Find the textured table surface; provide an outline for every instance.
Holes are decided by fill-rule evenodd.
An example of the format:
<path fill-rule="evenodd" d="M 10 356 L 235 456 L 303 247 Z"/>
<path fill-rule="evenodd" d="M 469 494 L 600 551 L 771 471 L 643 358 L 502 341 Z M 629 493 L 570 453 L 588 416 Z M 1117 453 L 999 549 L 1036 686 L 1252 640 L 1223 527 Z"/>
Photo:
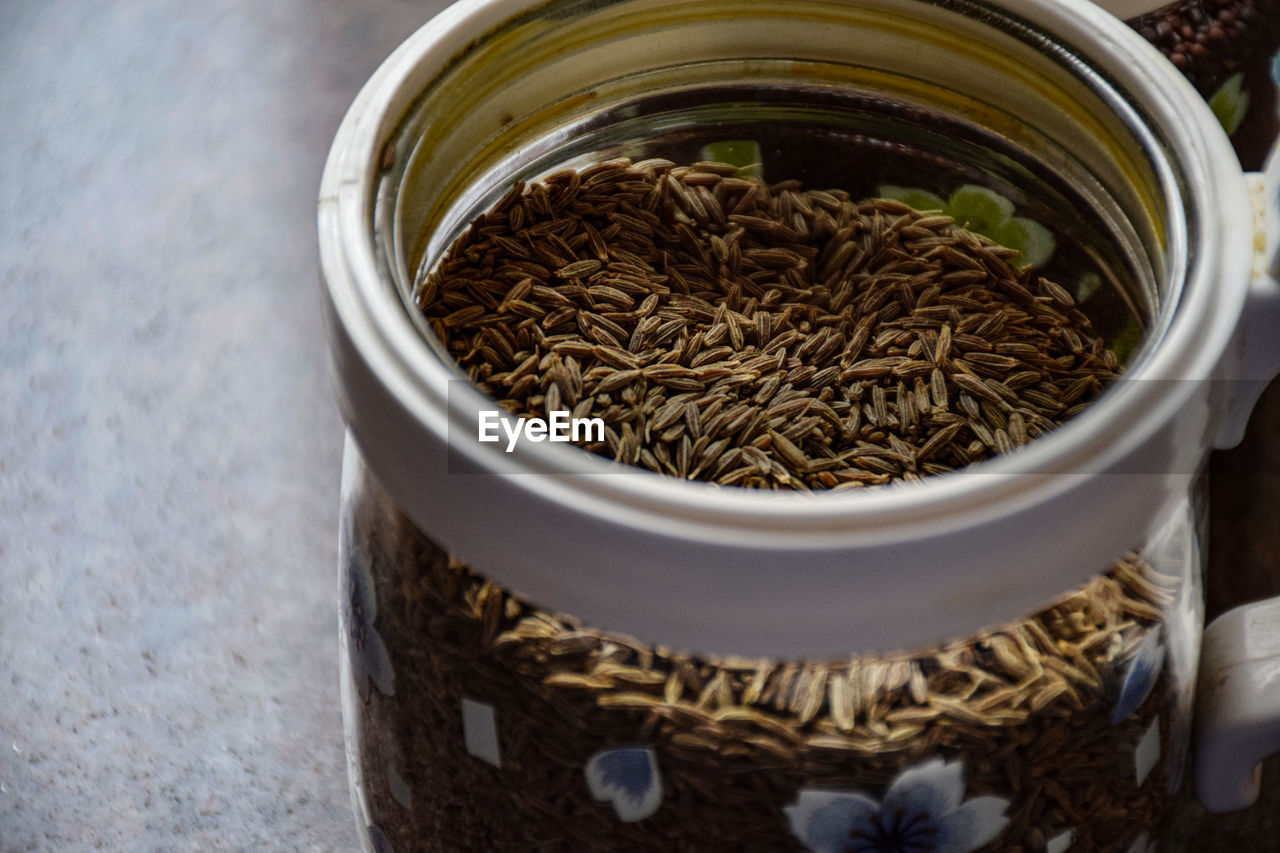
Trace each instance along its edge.
<path fill-rule="evenodd" d="M 318 304 L 314 203 L 324 156 L 342 113 L 375 65 L 442 3 L 353 0 L 82 2 L 75 0 L 0 1 L 0 622 L 0 850 L 353 850 L 356 844 L 345 773 L 338 702 L 334 559 L 341 428 L 330 398 Z M 1224 494 L 1240 496 L 1231 541 L 1274 527 L 1258 506 L 1275 504 L 1276 478 L 1251 476 L 1244 465 Z M 1273 580 L 1265 575 L 1221 593 L 1227 597 L 1265 594 Z M 1275 530 L 1252 550 L 1275 561 Z"/>
<path fill-rule="evenodd" d="M 315 203 L 324 157 L 343 112 L 379 62 L 444 3 L 349 0 L 81 2 L 77 0 L 0 1 L 0 620 L 0 850 L 353 850 L 356 845 L 342 746 L 336 659 L 336 503 L 342 430 L 330 395 L 318 297 Z"/>

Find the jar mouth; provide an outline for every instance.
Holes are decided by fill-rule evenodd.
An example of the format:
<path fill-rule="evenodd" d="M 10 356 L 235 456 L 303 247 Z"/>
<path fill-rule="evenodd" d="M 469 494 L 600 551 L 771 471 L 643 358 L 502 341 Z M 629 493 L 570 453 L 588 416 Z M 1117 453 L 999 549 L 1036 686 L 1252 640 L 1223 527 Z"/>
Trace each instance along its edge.
<path fill-rule="evenodd" d="M 1110 235 L 1122 234 L 1121 261 L 1136 266 L 1133 302 L 1147 326 L 1147 339 L 1118 383 L 1080 415 L 1018 451 L 916 482 L 837 493 L 771 493 L 686 481 L 614 464 L 575 447 L 524 443 L 511 452 L 473 440 L 478 412 L 493 405 L 423 333 L 409 292 L 419 256 L 435 256 L 506 179 L 557 164 L 558 153 L 595 115 L 572 99 L 590 88 L 568 83 L 554 56 L 578 54 L 619 72 L 600 80 L 599 90 L 617 89 L 630 57 L 609 65 L 599 52 L 635 50 L 616 36 L 641 19 L 676 52 L 686 23 L 711 20 L 731 4 L 632 1 L 607 3 L 509 1 L 458 3 L 425 27 L 381 67 L 353 106 L 335 142 L 321 191 L 322 248 L 343 413 L 376 472 L 387 477 L 375 458 L 425 459 L 421 441 L 443 449 L 392 493 L 417 522 L 441 511 L 436 497 L 415 512 L 418 492 L 458 487 L 510 503 L 514 512 L 553 514 L 659 532 L 674 542 L 793 555 L 866 554 L 868 548 L 920 546 L 947 534 L 1009 523 L 1022 512 L 1060 512 L 1103 474 L 1151 475 L 1150 496 L 1168 496 L 1170 478 L 1189 479 L 1203 462 L 1213 418 L 1207 410 L 1176 429 L 1216 371 L 1238 320 L 1249 266 L 1249 209 L 1241 175 L 1211 114 L 1177 72 L 1135 34 L 1088 3 L 1050 0 L 1012 4 L 1013 12 L 983 3 L 877 0 L 843 3 L 744 4 L 731 34 L 700 58 L 723 63 L 787 43 L 788 30 L 813 31 L 815 16 L 831 27 L 876 21 L 887 44 L 861 62 L 871 76 L 884 73 L 899 39 L 932 39 L 959 23 L 960 35 L 938 43 L 949 51 L 894 81 L 878 79 L 884 91 L 899 97 L 929 70 L 953 72 L 945 91 L 966 96 L 946 104 L 999 136 L 1054 141 L 1053 155 L 1077 153 L 1059 174 L 1081 182 Z M 1082 580 L 1139 541 L 1158 506 L 1125 509 L 1092 550 L 1071 545 L 1073 557 L 1015 595 L 1024 609 Z M 496 545 L 490 560 L 481 534 L 461 534 L 456 547 L 485 570 L 509 560 L 516 544 Z M 1000 88 L 1033 118 L 1018 126 L 992 104 Z M 826 75 L 832 70 L 824 37 L 805 60 Z M 560 120 L 560 135 L 502 129 Z M 516 568 L 513 583 L 532 592 L 534 571 Z M 678 85 L 659 62 L 649 61 L 659 85 Z M 529 82 L 523 94 L 511 91 L 510 74 Z M 993 72 L 1007 75 L 999 85 L 980 81 Z M 430 244 L 413 245 L 418 233 L 435 234 Z M 380 386 L 376 395 L 358 387 L 364 381 Z M 753 37 L 751 20 L 770 22 Z M 795 53 L 772 58 L 796 65 Z"/>

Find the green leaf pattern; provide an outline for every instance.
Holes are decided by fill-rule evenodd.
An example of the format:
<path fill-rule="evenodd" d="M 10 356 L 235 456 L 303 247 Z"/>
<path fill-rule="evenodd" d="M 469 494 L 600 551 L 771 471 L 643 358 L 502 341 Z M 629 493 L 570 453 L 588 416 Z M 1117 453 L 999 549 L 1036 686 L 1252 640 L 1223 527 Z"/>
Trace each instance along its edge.
<path fill-rule="evenodd" d="M 738 176 L 763 178 L 763 156 L 759 144 L 753 140 L 723 140 L 704 145 L 700 152 L 701 159 L 707 162 L 722 163 L 738 167 Z"/>
<path fill-rule="evenodd" d="M 1048 230 L 1038 222 L 1024 217 L 1014 216 L 1015 207 L 1009 199 L 985 187 L 968 184 L 958 188 L 944 201 L 940 196 L 919 188 L 890 185 L 880 185 L 876 191 L 879 196 L 900 201 L 918 210 L 935 210 L 953 218 L 960 226 L 989 237 L 999 243 L 1020 253 L 1013 262 L 1039 268 L 1052 256 L 1055 246 L 1054 239 Z"/>
<path fill-rule="evenodd" d="M 1243 86 L 1244 73 L 1236 73 L 1226 80 L 1210 99 L 1209 104 L 1214 114 L 1228 135 L 1234 134 L 1241 124 L 1247 112 L 1250 101 L 1248 93 Z"/>

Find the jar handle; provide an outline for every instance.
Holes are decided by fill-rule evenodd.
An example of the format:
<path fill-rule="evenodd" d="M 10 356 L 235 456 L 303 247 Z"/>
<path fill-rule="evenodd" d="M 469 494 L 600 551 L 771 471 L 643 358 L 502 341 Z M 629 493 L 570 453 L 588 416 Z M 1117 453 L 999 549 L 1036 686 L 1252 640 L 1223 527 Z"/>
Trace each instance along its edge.
<path fill-rule="evenodd" d="M 1280 752 L 1280 597 L 1232 609 L 1213 621 L 1204 631 L 1196 706 L 1196 788 L 1201 803 L 1211 812 L 1225 812 L 1249 807 L 1259 794 L 1260 762 L 1269 755 Z"/>
<path fill-rule="evenodd" d="M 1280 142 L 1272 148 L 1262 173 L 1247 174 L 1255 215 L 1255 234 L 1262 247 L 1255 261 L 1254 273 L 1241 320 L 1238 342 L 1240 361 L 1232 383 L 1229 403 L 1215 441 L 1219 449 L 1232 448 L 1241 441 L 1252 409 L 1270 381 L 1280 370 Z"/>

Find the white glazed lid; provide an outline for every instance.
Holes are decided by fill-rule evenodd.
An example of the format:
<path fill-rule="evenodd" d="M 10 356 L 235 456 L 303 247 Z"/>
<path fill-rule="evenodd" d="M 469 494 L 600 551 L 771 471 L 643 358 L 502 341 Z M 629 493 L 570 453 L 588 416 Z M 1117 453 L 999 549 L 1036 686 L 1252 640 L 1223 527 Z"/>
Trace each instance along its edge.
<path fill-rule="evenodd" d="M 380 279 L 371 237 L 373 178 L 391 129 L 426 81 L 475 38 L 535 3 L 530 0 L 464 0 L 422 28 L 381 67 L 356 100 L 337 135 L 322 182 L 319 215 L 322 266 L 328 286 L 327 318 L 340 408 L 368 464 L 402 509 L 425 531 L 488 576 L 547 608 L 574 614 L 590 624 L 675 648 L 726 654 L 818 658 L 863 651 L 913 648 L 1022 616 L 1086 581 L 1145 540 L 1171 507 L 1182 503 L 1207 453 L 1220 407 L 1211 385 L 1238 323 L 1251 264 L 1249 201 L 1228 142 L 1204 103 L 1174 69 L 1123 23 L 1083 0 L 1019 0 L 1010 6 L 1067 44 L 1088 45 L 1098 67 L 1141 100 L 1149 120 L 1175 145 L 1186 183 L 1181 191 L 1202 214 L 1186 254 L 1191 259 L 1178 310 L 1156 349 L 1116 388 L 1074 421 L 1016 453 L 921 483 L 832 494 L 782 494 L 718 488 L 637 471 L 626 473 L 575 447 L 524 443 L 513 453 L 474 440 L 479 410 L 492 406 L 427 348 L 392 287 Z"/>

